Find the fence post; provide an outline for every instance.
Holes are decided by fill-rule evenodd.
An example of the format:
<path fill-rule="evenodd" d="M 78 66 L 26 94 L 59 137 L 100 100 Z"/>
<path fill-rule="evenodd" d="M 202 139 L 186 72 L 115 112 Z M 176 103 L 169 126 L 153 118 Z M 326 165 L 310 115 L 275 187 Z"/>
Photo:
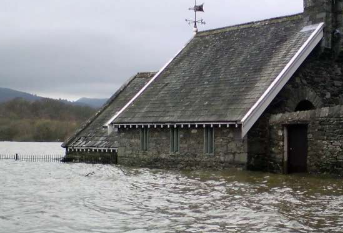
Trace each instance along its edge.
<path fill-rule="evenodd" d="M 18 154 L 16 152 L 15 159 L 17 162 L 18 160 Z"/>

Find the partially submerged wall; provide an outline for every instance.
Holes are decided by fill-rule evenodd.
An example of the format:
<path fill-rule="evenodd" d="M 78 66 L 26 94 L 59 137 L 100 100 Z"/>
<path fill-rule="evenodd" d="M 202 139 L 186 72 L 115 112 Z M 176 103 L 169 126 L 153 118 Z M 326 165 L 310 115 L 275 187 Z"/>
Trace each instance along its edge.
<path fill-rule="evenodd" d="M 140 129 L 119 129 L 120 141 L 121 146 L 118 150 L 118 164 L 143 167 L 166 168 L 182 168 L 191 169 L 200 167 L 203 168 L 212 168 L 245 167 L 247 159 L 246 144 L 246 140 L 240 139 L 240 129 L 235 127 L 227 128 L 214 128 L 214 154 L 206 154 L 204 151 L 204 128 L 179 128 L 180 138 L 179 142 L 180 148 L 180 152 L 174 153 L 170 152 L 170 129 L 166 128 L 149 128 L 149 136 L 148 151 L 141 151 Z"/>
<path fill-rule="evenodd" d="M 270 140 L 270 137 L 275 137 L 270 133 L 269 122 L 270 116 L 281 113 L 294 112 L 297 106 L 301 101 L 306 100 L 312 103 L 316 109 L 324 107 L 331 107 L 339 105 L 343 105 L 343 64 L 342 60 L 336 59 L 332 51 L 328 50 L 321 52 L 319 45 L 311 54 L 292 77 L 272 102 L 267 109 L 250 130 L 248 134 L 248 162 L 247 167 L 251 170 L 276 171 L 281 171 L 279 158 L 271 155 L 272 151 L 270 148 L 275 148 L 273 140 Z"/>
<path fill-rule="evenodd" d="M 308 160 L 307 158 L 308 170 L 311 173 L 330 173 L 343 175 L 343 105 L 339 106 L 309 111 L 280 114 L 274 115 L 270 117 L 270 127 L 269 131 L 270 139 L 270 152 L 269 150 L 270 159 L 276 163 L 274 167 L 278 167 L 282 169 L 285 156 L 285 135 L 284 126 L 292 124 L 308 124 Z M 279 170 L 280 173 L 283 170 Z"/>
<path fill-rule="evenodd" d="M 71 150 L 67 151 L 66 155 L 63 161 L 66 162 L 70 162 L 77 163 L 81 162 L 82 163 L 105 164 L 116 164 L 117 162 L 117 154 L 115 151 L 109 152 L 111 151 L 98 152 L 100 151 L 92 151 L 92 149 L 86 149 L 82 150 L 78 150 L 80 151 L 75 150 Z"/>

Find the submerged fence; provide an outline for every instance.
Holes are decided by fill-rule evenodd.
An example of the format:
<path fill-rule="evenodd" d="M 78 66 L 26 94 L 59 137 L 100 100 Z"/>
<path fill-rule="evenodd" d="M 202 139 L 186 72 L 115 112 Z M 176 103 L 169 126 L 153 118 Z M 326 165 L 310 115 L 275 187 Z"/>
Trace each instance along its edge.
<path fill-rule="evenodd" d="M 0 155 L 0 160 L 10 160 L 19 161 L 36 162 L 53 162 L 62 163 L 63 161 L 64 155 L 22 155 L 16 154 L 14 155 Z"/>

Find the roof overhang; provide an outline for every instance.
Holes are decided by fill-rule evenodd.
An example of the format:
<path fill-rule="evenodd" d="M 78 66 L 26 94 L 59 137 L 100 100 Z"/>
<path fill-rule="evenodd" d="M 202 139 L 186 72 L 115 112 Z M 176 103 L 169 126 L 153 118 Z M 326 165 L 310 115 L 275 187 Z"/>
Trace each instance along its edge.
<path fill-rule="evenodd" d="M 90 147 L 76 147 L 70 146 L 72 147 L 66 147 L 67 151 L 70 152 L 93 152 L 108 153 L 116 152 L 118 151 L 118 147 L 108 148 L 102 147 L 104 148 Z"/>
<path fill-rule="evenodd" d="M 127 124 L 129 123 L 117 124 L 111 124 L 113 127 L 118 128 L 174 128 L 178 127 L 183 128 L 192 128 L 211 127 L 219 127 L 217 128 L 225 127 L 229 128 L 231 127 L 235 127 L 237 128 L 241 126 L 241 123 L 237 122 L 187 122 L 184 122 L 180 123 L 133 123 Z"/>
<path fill-rule="evenodd" d="M 248 112 L 241 121 L 242 127 L 242 139 L 248 133 L 251 128 L 263 113 L 269 105 L 277 95 L 290 79 L 304 61 L 313 50 L 319 43 L 323 37 L 323 33 L 324 23 L 319 23 L 321 24 L 308 26 L 303 29 L 303 31 L 315 29 L 309 38 L 285 67 L 259 99 Z"/>

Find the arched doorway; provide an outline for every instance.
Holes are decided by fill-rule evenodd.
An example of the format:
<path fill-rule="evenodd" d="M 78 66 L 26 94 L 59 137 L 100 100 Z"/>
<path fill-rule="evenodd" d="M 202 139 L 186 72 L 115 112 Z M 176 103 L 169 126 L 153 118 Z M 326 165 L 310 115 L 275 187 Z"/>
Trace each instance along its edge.
<path fill-rule="evenodd" d="M 297 105 L 295 109 L 296 112 L 301 111 L 306 111 L 315 109 L 315 106 L 312 104 L 313 103 L 307 100 L 303 100 L 301 101 L 297 104 Z"/>
<path fill-rule="evenodd" d="M 286 158 L 287 162 L 286 167 L 287 165 L 287 172 L 292 173 L 307 172 L 307 168 L 308 146 L 308 124 L 294 124 L 287 126 L 287 143 L 285 144 L 287 152 L 287 156 Z M 302 100 L 295 106 L 295 112 L 312 110 L 316 108 L 313 103 L 308 100 Z"/>

